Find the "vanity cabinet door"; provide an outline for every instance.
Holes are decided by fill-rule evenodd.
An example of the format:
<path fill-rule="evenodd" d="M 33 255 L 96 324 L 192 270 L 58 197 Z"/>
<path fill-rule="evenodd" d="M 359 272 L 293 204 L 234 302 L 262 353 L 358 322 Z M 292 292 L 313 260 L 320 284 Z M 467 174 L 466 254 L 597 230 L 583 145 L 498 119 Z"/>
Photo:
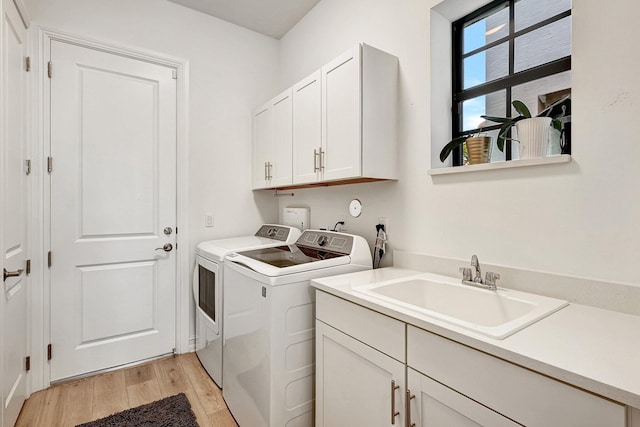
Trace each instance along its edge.
<path fill-rule="evenodd" d="M 468 427 L 486 426 L 495 427 L 514 427 L 520 425 L 501 415 L 408 367 L 407 371 L 408 381 L 408 392 L 411 397 L 407 413 L 409 419 L 407 424 L 422 427 L 441 427 L 445 426 Z"/>
<path fill-rule="evenodd" d="M 316 320 L 316 427 L 351 426 L 404 426 L 405 420 L 404 396 L 405 392 L 405 365 L 320 321 Z"/>

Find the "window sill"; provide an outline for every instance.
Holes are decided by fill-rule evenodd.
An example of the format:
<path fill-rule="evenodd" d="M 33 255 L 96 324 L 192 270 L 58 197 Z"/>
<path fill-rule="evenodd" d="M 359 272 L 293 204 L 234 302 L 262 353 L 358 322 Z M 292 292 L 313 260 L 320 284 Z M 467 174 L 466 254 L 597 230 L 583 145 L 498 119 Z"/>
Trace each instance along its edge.
<path fill-rule="evenodd" d="M 433 169 L 428 170 L 428 174 L 432 176 L 441 175 L 461 173 L 476 172 L 489 170 L 508 169 L 522 167 L 535 166 L 562 163 L 567 163 L 571 161 L 571 155 L 567 154 L 553 156 L 536 158 L 530 159 L 505 161 L 490 163 L 453 167 L 449 167 Z"/>

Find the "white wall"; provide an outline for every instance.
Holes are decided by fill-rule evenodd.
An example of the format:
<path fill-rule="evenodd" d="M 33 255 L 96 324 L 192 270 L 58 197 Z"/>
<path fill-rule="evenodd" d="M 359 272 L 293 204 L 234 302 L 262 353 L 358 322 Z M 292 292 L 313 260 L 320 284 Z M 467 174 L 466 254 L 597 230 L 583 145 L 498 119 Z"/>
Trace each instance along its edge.
<path fill-rule="evenodd" d="M 430 40 L 430 8 L 442 2 L 437 0 L 323 0 L 280 41 L 281 89 L 291 85 L 358 41 L 362 41 L 398 56 L 400 61 L 399 134 L 401 176 L 398 182 L 362 184 L 337 187 L 295 190 L 295 197 L 280 198 L 280 206 L 302 206 L 311 207 L 311 226 L 333 225 L 340 215 L 347 215 L 348 202 L 355 196 L 364 203 L 363 217 L 356 219 L 347 216 L 347 230 L 373 238 L 375 224 L 379 216 L 389 217 L 390 248 L 422 252 L 445 257 L 468 259 L 476 252 L 482 262 L 638 285 L 637 244 L 640 240 L 639 139 L 633 125 L 640 112 L 640 86 L 637 81 L 637 66 L 640 62 L 640 50 L 628 29 L 635 27 L 640 5 L 631 0 L 614 0 L 605 6 L 594 0 L 574 0 L 573 5 L 573 124 L 573 155 L 571 164 L 433 177 L 427 176 L 432 154 L 431 144 L 437 144 L 434 155 L 446 141 L 431 139 L 431 134 L 448 133 L 449 122 L 431 119 L 432 113 L 439 118 L 449 106 L 435 101 L 432 112 L 430 92 L 431 82 L 430 46 L 446 45 L 448 33 L 439 29 Z M 449 85 L 449 76 L 439 72 L 433 75 L 434 85 Z M 472 2 L 445 0 L 453 8 L 468 8 Z"/>
<path fill-rule="evenodd" d="M 251 143 L 251 109 L 271 97 L 277 88 L 277 41 L 206 15 L 163 0 L 29 0 L 29 10 L 35 24 L 109 43 L 183 59 L 189 61 L 189 187 L 190 265 L 193 265 L 193 249 L 199 241 L 236 235 L 253 234 L 260 223 L 277 221 L 276 201 L 271 194 L 256 194 L 251 191 L 250 147 Z M 208 212 L 214 213 L 214 228 L 204 228 L 204 215 Z M 191 315 L 190 337 L 194 332 L 192 311 Z"/>

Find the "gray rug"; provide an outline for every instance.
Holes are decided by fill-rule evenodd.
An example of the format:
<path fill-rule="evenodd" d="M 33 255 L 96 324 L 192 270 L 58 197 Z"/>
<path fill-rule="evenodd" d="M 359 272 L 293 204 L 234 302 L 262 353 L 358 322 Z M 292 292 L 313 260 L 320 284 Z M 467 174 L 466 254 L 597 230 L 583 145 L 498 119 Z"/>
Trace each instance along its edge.
<path fill-rule="evenodd" d="M 151 403 L 117 413 L 98 420 L 82 424 L 75 427 L 188 427 L 198 427 L 198 423 L 187 398 L 183 392 Z"/>

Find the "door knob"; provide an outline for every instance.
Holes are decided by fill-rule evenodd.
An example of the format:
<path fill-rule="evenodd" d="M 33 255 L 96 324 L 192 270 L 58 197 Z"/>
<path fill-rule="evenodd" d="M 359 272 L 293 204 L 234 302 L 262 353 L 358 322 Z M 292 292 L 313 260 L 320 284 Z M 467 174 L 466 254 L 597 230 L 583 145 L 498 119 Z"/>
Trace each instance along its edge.
<path fill-rule="evenodd" d="M 23 269 L 19 269 L 16 271 L 11 272 L 6 270 L 6 268 L 3 268 L 3 281 L 6 281 L 7 278 L 12 277 L 17 277 L 21 275 L 24 270 Z"/>
<path fill-rule="evenodd" d="M 171 243 L 167 243 L 162 247 L 154 249 L 157 250 L 164 250 L 165 252 L 169 252 L 173 249 L 173 245 Z"/>
<path fill-rule="evenodd" d="M 173 231 L 174 230 L 170 227 L 165 227 L 163 231 L 165 235 L 170 235 Z"/>

